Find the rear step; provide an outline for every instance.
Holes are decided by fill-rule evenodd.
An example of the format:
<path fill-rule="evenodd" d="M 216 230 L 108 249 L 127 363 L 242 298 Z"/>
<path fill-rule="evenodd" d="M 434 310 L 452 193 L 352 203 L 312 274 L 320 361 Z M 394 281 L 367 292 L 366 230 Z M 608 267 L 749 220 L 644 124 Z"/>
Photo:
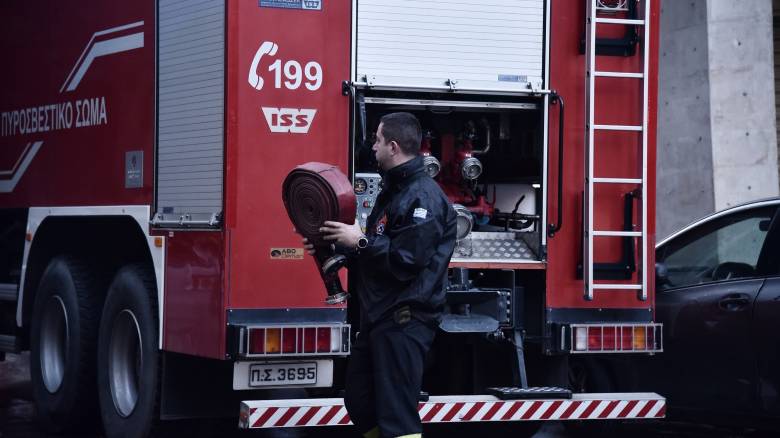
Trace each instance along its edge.
<path fill-rule="evenodd" d="M 428 401 L 419 403 L 418 410 L 423 423 L 458 422 L 568 420 L 641 419 L 656 419 L 665 417 L 666 399 L 654 393 L 585 393 L 572 395 L 572 399 L 558 399 L 504 400 L 488 395 L 431 396 Z M 243 401 L 240 408 L 239 427 L 244 429 L 348 425 L 352 424 L 341 398 L 324 399 L 265 400 Z"/>

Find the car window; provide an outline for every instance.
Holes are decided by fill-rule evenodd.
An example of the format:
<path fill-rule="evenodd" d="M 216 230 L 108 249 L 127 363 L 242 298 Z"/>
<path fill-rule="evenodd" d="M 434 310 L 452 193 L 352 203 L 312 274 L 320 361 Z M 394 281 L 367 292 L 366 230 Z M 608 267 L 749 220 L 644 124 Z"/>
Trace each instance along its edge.
<path fill-rule="evenodd" d="M 756 275 L 756 269 L 775 208 L 769 207 L 739 212 L 719 218 L 690 230 L 667 244 L 659 253 L 659 262 L 663 263 L 667 270 L 668 281 L 657 286 L 660 290 L 710 282 L 752 277 Z"/>

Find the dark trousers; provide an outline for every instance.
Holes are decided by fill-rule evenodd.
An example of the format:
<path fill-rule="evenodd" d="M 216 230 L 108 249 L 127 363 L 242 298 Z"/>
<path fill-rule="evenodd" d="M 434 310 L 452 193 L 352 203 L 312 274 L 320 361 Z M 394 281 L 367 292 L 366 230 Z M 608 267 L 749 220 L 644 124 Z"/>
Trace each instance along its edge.
<path fill-rule="evenodd" d="M 372 326 L 368 331 L 361 331 L 352 347 L 352 351 L 347 368 L 345 400 L 345 405 L 352 421 L 361 433 L 365 433 L 378 426 L 382 437 L 389 438 L 422 432 L 422 428 L 418 410 L 418 399 L 421 387 L 425 357 L 434 339 L 435 329 L 413 318 L 394 319 L 392 315 Z"/>

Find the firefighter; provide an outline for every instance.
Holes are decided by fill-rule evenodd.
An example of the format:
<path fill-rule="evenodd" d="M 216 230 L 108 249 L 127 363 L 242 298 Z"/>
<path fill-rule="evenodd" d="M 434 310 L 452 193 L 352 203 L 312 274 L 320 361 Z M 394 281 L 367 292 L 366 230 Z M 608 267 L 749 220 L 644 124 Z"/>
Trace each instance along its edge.
<path fill-rule="evenodd" d="M 350 224 L 326 221 L 320 230 L 326 240 L 333 241 L 338 248 L 347 249 L 354 288 L 359 297 L 361 314 L 360 329 L 353 347 L 347 370 L 345 404 L 353 423 L 365 437 L 420 437 L 422 428 L 417 409 L 422 380 L 425 357 L 431 346 L 444 304 L 447 267 L 455 245 L 456 215 L 451 204 L 436 182 L 425 173 L 420 155 L 421 127 L 415 116 L 409 113 L 390 113 L 381 118 L 373 148 L 383 179 L 383 188 L 367 221 L 365 235 L 357 222 Z M 314 252 L 313 246 L 303 241 L 310 254 Z"/>

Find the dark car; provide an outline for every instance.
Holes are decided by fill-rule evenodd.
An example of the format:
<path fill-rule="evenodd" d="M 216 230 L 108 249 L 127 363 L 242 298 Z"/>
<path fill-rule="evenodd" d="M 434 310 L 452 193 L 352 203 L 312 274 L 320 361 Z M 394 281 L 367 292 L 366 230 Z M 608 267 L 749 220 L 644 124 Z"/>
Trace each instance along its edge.
<path fill-rule="evenodd" d="M 656 247 L 656 321 L 663 323 L 663 353 L 639 359 L 632 373 L 637 386 L 654 391 L 667 397 L 670 418 L 705 418 L 711 423 L 736 422 L 743 426 L 780 425 L 780 217 L 780 199 L 770 199 L 734 207 L 703 218 L 660 242 Z"/>

